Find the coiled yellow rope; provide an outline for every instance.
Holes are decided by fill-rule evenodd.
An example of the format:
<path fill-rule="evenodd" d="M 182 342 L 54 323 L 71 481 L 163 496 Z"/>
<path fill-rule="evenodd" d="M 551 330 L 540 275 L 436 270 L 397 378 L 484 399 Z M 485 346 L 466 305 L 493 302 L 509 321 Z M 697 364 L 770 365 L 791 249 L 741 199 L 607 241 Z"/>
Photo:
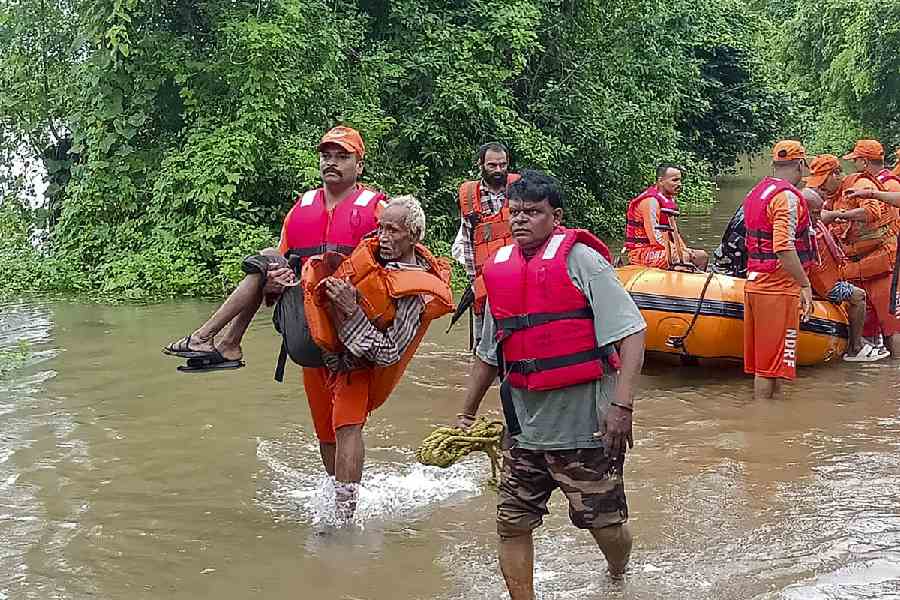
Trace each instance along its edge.
<path fill-rule="evenodd" d="M 485 417 L 479 417 L 470 428 L 466 430 L 455 427 L 438 427 L 430 435 L 425 438 L 416 452 L 416 458 L 422 464 L 447 468 L 474 451 L 482 451 L 488 454 L 491 461 L 492 480 L 496 482 L 499 465 L 499 451 L 504 428 L 502 422 L 498 420 L 490 420 Z"/>

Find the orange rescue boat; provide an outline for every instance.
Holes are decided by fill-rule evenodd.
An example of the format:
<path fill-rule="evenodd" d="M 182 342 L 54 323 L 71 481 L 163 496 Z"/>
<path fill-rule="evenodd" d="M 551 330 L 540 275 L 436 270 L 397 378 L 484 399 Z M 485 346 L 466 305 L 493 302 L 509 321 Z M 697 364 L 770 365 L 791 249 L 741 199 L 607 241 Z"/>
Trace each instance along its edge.
<path fill-rule="evenodd" d="M 743 360 L 743 279 L 717 274 L 681 272 L 631 265 L 616 269 L 618 276 L 635 301 L 647 323 L 646 351 L 700 359 Z M 848 335 L 847 315 L 841 306 L 816 299 L 813 314 L 807 322 L 802 323 L 798 344 L 798 365 L 815 365 L 839 358 L 846 350 Z M 691 329 L 691 324 L 708 278 L 709 282 L 696 321 Z"/>

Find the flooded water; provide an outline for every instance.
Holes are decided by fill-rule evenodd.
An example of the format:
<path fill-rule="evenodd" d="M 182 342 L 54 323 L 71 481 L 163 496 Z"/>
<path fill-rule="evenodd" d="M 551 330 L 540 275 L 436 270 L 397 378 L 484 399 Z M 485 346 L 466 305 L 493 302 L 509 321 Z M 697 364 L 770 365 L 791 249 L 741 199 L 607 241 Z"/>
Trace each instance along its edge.
<path fill-rule="evenodd" d="M 271 381 L 277 344 L 265 313 L 253 325 L 244 344 L 248 367 L 239 371 L 191 375 L 176 373 L 177 360 L 163 356 L 158 348 L 206 318 L 213 306 L 202 302 L 140 307 L 21 302 L 0 306 L 0 349 L 26 339 L 32 349 L 26 364 L 0 380 L 0 599 L 191 599 L 492 600 L 506 597 L 496 558 L 493 490 L 485 484 L 490 472 L 487 457 L 478 454 L 447 470 L 417 466 L 412 452 L 434 425 L 450 422 L 459 408 L 469 364 L 465 326 L 444 336 L 445 321 L 434 326 L 396 393 L 366 426 L 368 455 L 356 528 L 328 532 L 329 494 L 298 375 L 292 374 L 282 386 Z M 900 598 L 900 366 L 887 362 L 863 366 L 836 364 L 803 370 L 782 400 L 752 402 L 750 379 L 735 370 L 646 366 L 635 419 L 636 446 L 625 467 L 635 542 L 633 562 L 626 583 L 608 582 L 601 557 L 589 536 L 569 526 L 564 500 L 557 496 L 536 539 L 538 597 L 546 600 L 590 598 L 760 600 Z M 721 202 L 708 213 L 681 218 L 682 232 L 693 244 L 712 249 L 750 179 L 721 182 Z M 496 392 L 491 391 L 484 409 L 498 411 Z"/>

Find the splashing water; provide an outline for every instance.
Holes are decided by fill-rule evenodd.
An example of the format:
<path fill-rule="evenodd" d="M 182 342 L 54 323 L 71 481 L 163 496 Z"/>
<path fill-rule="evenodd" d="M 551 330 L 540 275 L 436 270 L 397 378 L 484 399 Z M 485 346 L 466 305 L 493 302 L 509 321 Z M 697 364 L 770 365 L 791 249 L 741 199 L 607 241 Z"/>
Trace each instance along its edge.
<path fill-rule="evenodd" d="M 439 506 L 457 503 L 481 494 L 487 478 L 482 457 L 470 457 L 447 469 L 395 461 L 367 462 L 359 492 L 357 509 L 353 521 L 354 526 L 363 527 L 376 523 L 424 518 Z M 267 468 L 269 488 L 259 490 L 258 499 L 261 505 L 281 519 L 292 520 L 310 524 L 315 528 L 332 527 L 336 524 L 334 479 L 324 474 L 318 459 L 318 450 L 311 445 L 300 446 L 286 442 L 257 440 L 257 458 Z M 402 449 L 403 454 L 412 456 L 412 450 Z"/>

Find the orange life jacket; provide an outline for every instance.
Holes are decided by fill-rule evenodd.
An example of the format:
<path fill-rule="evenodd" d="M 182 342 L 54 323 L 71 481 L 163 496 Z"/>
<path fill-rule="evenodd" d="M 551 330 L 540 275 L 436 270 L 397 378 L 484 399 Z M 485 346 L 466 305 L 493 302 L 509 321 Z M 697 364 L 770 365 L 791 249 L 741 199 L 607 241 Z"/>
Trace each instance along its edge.
<path fill-rule="evenodd" d="M 893 229 L 895 221 L 894 214 L 884 206 L 880 211 L 880 217 L 873 223 L 867 223 L 855 222 L 847 224 L 835 224 L 831 231 L 840 239 L 842 247 L 850 262 L 859 262 L 866 255 L 880 248 L 894 238 Z M 845 200 L 844 193 L 862 180 L 867 180 L 872 183 L 875 188 L 883 191 L 884 187 L 877 178 L 868 173 L 861 172 L 846 176 L 842 182 L 839 194 L 834 199 L 834 210 L 849 209 L 857 208 L 859 204 L 849 203 Z"/>
<path fill-rule="evenodd" d="M 900 179 L 887 169 L 884 169 L 875 176 L 884 187 L 885 191 L 894 192 L 900 191 Z M 892 234 L 900 233 L 900 211 L 897 207 L 886 204 L 882 206 L 882 210 L 888 210 L 894 215 L 894 222 L 892 226 Z"/>
<path fill-rule="evenodd" d="M 437 258 L 421 244 L 416 244 L 416 255 L 427 264 L 426 270 L 406 270 L 385 268 L 377 261 L 378 239 L 370 238 L 361 242 L 349 257 L 340 262 L 341 257 L 331 254 L 311 257 L 304 266 L 301 277 L 304 294 L 304 308 L 311 336 L 319 348 L 338 353 L 342 348 L 328 312 L 329 303 L 322 281 L 329 276 L 344 279 L 356 287 L 358 294 L 358 303 L 368 318 L 378 329 L 383 330 L 393 321 L 396 309 L 395 300 L 404 296 L 421 295 L 426 304 L 418 326 L 423 334 L 432 320 L 453 311 L 452 294 L 449 286 L 450 278 L 450 267 L 446 260 Z"/>
<path fill-rule="evenodd" d="M 653 198 L 657 200 L 660 210 L 658 224 L 666 226 L 670 225 L 669 213 L 664 210 L 678 211 L 677 203 L 660 192 L 656 186 L 652 186 L 630 201 L 626 214 L 625 242 L 624 246 L 625 250 L 632 250 L 649 246 L 660 248 L 664 247 L 654 239 L 647 238 L 645 226 L 640 206 L 643 201 L 649 198 Z"/>
<path fill-rule="evenodd" d="M 843 279 L 843 267 L 846 262 L 846 257 L 838 244 L 824 224 L 819 222 L 813 228 L 817 248 L 816 259 L 807 270 L 809 280 L 815 293 L 822 298 L 826 298 L 836 283 Z"/>
<path fill-rule="evenodd" d="M 459 187 L 458 200 L 461 217 L 467 220 L 472 225 L 472 237 L 475 271 L 475 279 L 473 283 L 473 290 L 475 294 L 474 310 L 478 315 L 483 313 L 486 294 L 482 276 L 482 270 L 489 257 L 498 249 L 512 243 L 508 202 L 505 202 L 499 211 L 491 215 L 485 214 L 481 201 L 481 181 L 466 181 Z M 510 172 L 507 177 L 507 188 L 522 176 Z"/>

